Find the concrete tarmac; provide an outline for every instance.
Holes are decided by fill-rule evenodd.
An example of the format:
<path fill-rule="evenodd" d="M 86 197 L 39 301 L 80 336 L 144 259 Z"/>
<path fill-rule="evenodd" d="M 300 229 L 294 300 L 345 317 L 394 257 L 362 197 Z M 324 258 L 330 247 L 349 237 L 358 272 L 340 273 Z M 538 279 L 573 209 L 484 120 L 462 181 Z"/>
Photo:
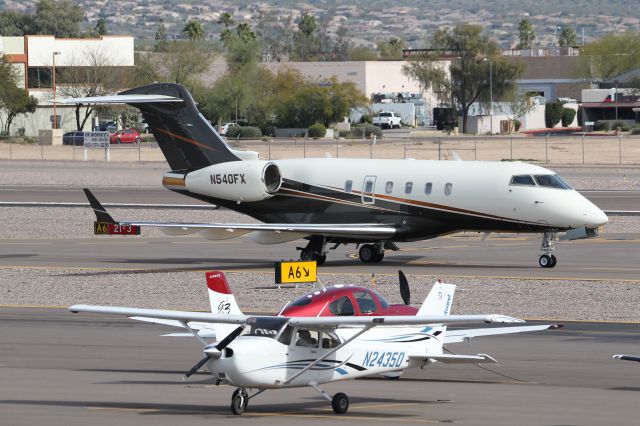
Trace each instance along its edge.
<path fill-rule="evenodd" d="M 231 422 L 235 424 L 294 425 L 306 422 L 317 424 L 418 424 L 450 423 L 464 425 L 636 425 L 640 372 L 638 363 L 612 360 L 614 353 L 640 353 L 640 328 L 637 324 L 595 323 L 569 323 L 559 330 L 508 336 L 477 338 L 469 344 L 448 345 L 451 352 L 463 354 L 490 353 L 501 364 L 486 367 L 433 365 L 424 370 L 412 370 L 399 380 L 369 379 L 323 385 L 328 392 L 346 392 L 352 400 L 347 416 L 334 416 L 328 403 L 314 391 L 306 388 L 268 391 L 252 400 L 245 415 L 233 416 L 229 410 L 231 386 L 218 386 L 203 372 L 184 383 L 180 378 L 201 356 L 201 346 L 195 339 L 159 337 L 163 332 L 175 330 L 108 316 L 70 313 L 60 309 L 0 308 L 0 409 L 3 425 L 22 425 L 194 425 Z"/>
<path fill-rule="evenodd" d="M 355 245 L 343 246 L 329 252 L 326 264 L 320 268 L 320 272 L 379 274 L 385 273 L 394 274 L 401 268 L 405 273 L 444 276 L 507 277 L 626 280 L 637 281 L 640 276 L 640 234 L 606 234 L 594 239 L 556 242 L 558 265 L 554 268 L 539 268 L 538 261 L 540 238 L 536 235 L 507 235 L 491 237 L 483 241 L 479 234 L 462 234 L 418 242 L 400 244 L 401 250 L 396 252 L 388 251 L 380 264 L 364 264 L 358 259 Z M 168 271 L 179 270 L 209 270 L 214 269 L 252 271 L 273 271 L 274 261 L 298 258 L 297 246 L 304 245 L 304 240 L 269 246 L 259 245 L 243 238 L 223 241 L 210 241 L 200 237 L 145 237 L 109 236 L 97 238 L 41 239 L 0 239 L 0 267 L 28 268 L 78 268 L 120 270 Z"/>

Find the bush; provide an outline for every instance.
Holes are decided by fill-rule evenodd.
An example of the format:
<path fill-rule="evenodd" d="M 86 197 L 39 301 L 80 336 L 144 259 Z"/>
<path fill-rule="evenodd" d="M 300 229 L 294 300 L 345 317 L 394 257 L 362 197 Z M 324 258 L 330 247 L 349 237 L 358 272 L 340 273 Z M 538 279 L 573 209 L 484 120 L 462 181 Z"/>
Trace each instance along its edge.
<path fill-rule="evenodd" d="M 366 125 L 363 130 L 364 132 L 364 136 L 368 138 L 372 137 L 372 135 L 376 135 L 377 138 L 381 138 L 383 135 L 382 129 L 379 127 L 371 125 Z"/>
<path fill-rule="evenodd" d="M 257 127 L 249 126 L 233 126 L 227 131 L 226 138 L 260 138 L 262 134 L 261 130 Z"/>
<path fill-rule="evenodd" d="M 636 126 L 631 129 L 631 134 L 634 135 L 640 135 L 640 126 Z"/>
<path fill-rule="evenodd" d="M 563 104 L 560 102 L 549 102 L 551 103 L 546 103 L 545 108 L 545 124 L 547 128 L 552 128 L 561 121 L 563 114 Z"/>
<path fill-rule="evenodd" d="M 610 122 L 610 126 L 609 130 L 629 131 L 630 129 L 628 125 L 624 122 L 620 121 L 616 121 L 611 123 Z"/>
<path fill-rule="evenodd" d="M 367 114 L 363 114 L 360 120 L 360 123 L 363 124 L 371 123 L 372 122 L 372 118 L 371 115 Z"/>
<path fill-rule="evenodd" d="M 276 136 L 277 128 L 276 126 L 266 126 L 264 129 L 263 134 L 267 136 Z"/>
<path fill-rule="evenodd" d="M 514 128 L 515 132 L 518 132 L 521 127 L 521 121 L 519 120 L 514 120 Z"/>
<path fill-rule="evenodd" d="M 326 128 L 323 124 L 319 123 L 318 123 L 311 125 L 308 129 L 308 136 L 312 138 L 321 138 L 325 136 L 326 134 Z"/>
<path fill-rule="evenodd" d="M 595 131 L 599 131 L 608 130 L 608 123 L 599 121 L 594 123 L 593 130 Z"/>
<path fill-rule="evenodd" d="M 576 115 L 576 111 L 574 109 L 568 108 L 563 108 L 562 113 L 561 122 L 562 120 L 562 125 L 563 127 L 567 127 L 573 122 Z"/>

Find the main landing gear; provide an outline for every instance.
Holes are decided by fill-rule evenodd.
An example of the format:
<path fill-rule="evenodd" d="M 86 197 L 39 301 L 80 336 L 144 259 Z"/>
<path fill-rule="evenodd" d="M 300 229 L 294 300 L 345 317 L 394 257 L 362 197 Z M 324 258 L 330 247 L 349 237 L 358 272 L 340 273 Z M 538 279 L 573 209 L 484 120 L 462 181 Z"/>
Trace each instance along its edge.
<path fill-rule="evenodd" d="M 317 265 L 322 265 L 325 263 L 327 254 L 326 241 L 324 237 L 320 236 L 314 236 L 310 238 L 309 242 L 305 248 L 298 248 L 300 251 L 300 260 L 305 261 L 311 261 L 315 260 L 317 263 Z"/>
<path fill-rule="evenodd" d="M 374 244 L 365 244 L 360 247 L 359 252 L 359 257 L 362 262 L 367 263 L 378 263 L 382 261 L 384 257 L 384 248 L 382 243 L 378 243 Z"/>
<path fill-rule="evenodd" d="M 267 389 L 261 389 L 257 391 L 257 392 L 250 396 L 245 388 L 238 388 L 232 393 L 231 404 L 231 410 L 233 414 L 237 415 L 241 415 L 245 410 L 248 405 L 249 400 L 255 397 Z"/>
<path fill-rule="evenodd" d="M 316 382 L 312 382 L 308 384 L 318 392 L 326 399 L 331 402 L 332 408 L 336 414 L 344 414 L 348 411 L 349 405 L 349 399 L 347 395 L 343 393 L 336 393 L 333 397 L 328 393 L 319 387 Z"/>
<path fill-rule="evenodd" d="M 541 251 L 542 253 L 539 258 L 539 265 L 544 268 L 551 268 L 555 267 L 557 263 L 557 257 L 553 254 L 555 250 L 554 241 L 556 236 L 556 232 L 546 231 L 543 235 L 541 246 Z"/>

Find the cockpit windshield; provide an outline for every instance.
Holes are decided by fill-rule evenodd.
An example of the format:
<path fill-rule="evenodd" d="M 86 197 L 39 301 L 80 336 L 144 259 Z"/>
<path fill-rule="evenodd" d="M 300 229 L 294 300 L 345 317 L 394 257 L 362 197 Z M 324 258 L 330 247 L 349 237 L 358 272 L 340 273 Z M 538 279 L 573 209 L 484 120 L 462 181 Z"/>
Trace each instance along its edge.
<path fill-rule="evenodd" d="M 251 326 L 248 335 L 252 336 L 256 336 L 267 337 L 275 338 L 282 328 L 288 321 L 288 318 L 280 317 L 274 317 L 272 318 L 256 318 L 255 322 Z"/>
<path fill-rule="evenodd" d="M 547 187 L 559 189 L 571 189 L 570 185 L 563 181 L 559 176 L 555 175 L 535 175 L 534 177 L 538 185 L 542 187 Z"/>
<path fill-rule="evenodd" d="M 288 306 L 305 306 L 311 303 L 312 299 L 311 295 L 304 295 L 290 303 Z"/>

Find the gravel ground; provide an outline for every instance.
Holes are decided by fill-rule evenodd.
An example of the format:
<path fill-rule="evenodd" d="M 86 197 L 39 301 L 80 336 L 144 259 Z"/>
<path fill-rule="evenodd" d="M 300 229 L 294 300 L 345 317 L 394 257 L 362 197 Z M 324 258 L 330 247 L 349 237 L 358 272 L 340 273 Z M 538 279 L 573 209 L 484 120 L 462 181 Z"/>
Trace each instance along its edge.
<path fill-rule="evenodd" d="M 205 310 L 209 308 L 203 272 L 138 273 L 105 271 L 52 270 L 42 269 L 0 269 L 0 305 L 68 306 L 75 303 L 82 303 L 193 310 Z M 566 281 L 558 280 L 444 278 L 444 280 L 458 285 L 452 312 L 459 314 L 499 313 L 525 318 L 542 318 L 566 320 L 600 320 L 639 321 L 640 317 L 637 307 L 640 303 L 640 283 L 601 281 Z M 278 312 L 285 303 L 309 291 L 311 286 L 277 288 L 272 273 L 228 273 L 228 279 L 242 309 L 248 312 Z M 400 303 L 397 275 L 376 275 L 375 287 L 390 303 Z M 414 304 L 423 300 L 436 277 L 427 275 L 408 275 Z M 364 275 L 320 274 L 324 285 L 343 284 L 371 285 L 371 276 Z"/>

